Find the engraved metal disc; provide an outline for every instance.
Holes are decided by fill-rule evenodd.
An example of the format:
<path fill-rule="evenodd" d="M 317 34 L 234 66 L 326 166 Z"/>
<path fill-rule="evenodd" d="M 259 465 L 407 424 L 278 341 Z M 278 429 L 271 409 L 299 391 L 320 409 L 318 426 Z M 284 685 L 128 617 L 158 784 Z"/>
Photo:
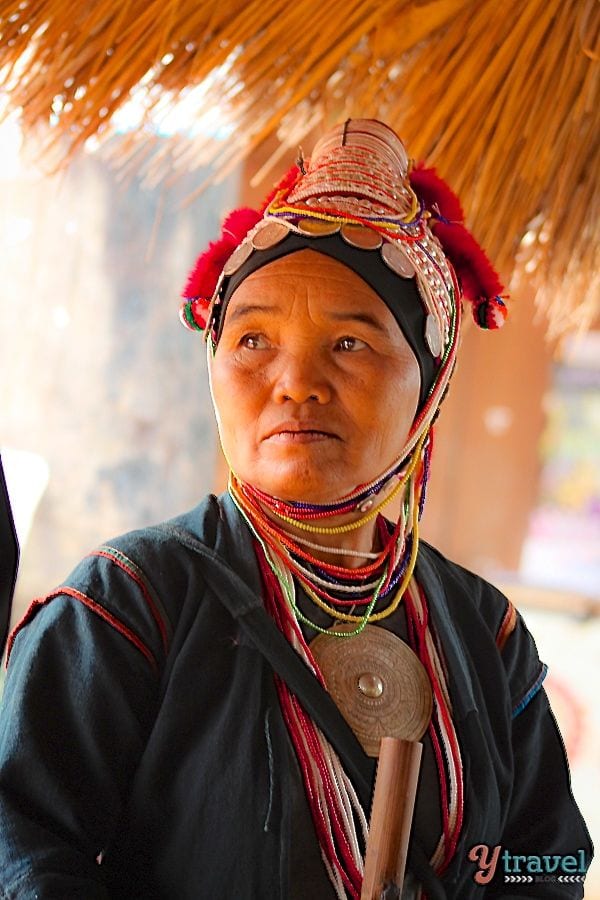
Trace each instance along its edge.
<path fill-rule="evenodd" d="M 415 270 L 414 266 L 401 247 L 396 244 L 388 242 L 384 242 L 381 251 L 381 255 L 387 266 L 403 278 L 412 278 L 415 274 Z"/>
<path fill-rule="evenodd" d="M 440 356 L 443 348 L 442 343 L 442 337 L 437 319 L 431 312 L 427 317 L 425 327 L 425 339 L 432 355 L 436 358 Z"/>
<path fill-rule="evenodd" d="M 419 740 L 428 728 L 432 711 L 432 690 L 427 672 L 412 649 L 395 634 L 375 625 L 367 625 L 359 635 L 345 639 L 332 636 L 330 632 L 318 635 L 311 643 L 310 648 L 324 677 L 328 691 L 368 755 L 372 757 L 378 756 L 381 738 L 387 736 L 402 738 L 408 740 Z M 354 631 L 355 625 L 343 623 L 335 626 L 330 631 Z"/>
<path fill-rule="evenodd" d="M 383 240 L 380 234 L 373 230 L 364 226 L 345 223 L 341 228 L 341 236 L 347 243 L 356 248 L 368 250 L 375 250 L 382 246 Z"/>
<path fill-rule="evenodd" d="M 340 228 L 339 223 L 325 221 L 313 218 L 303 218 L 298 221 L 297 227 L 303 234 L 316 237 L 332 235 L 338 232 Z"/>
<path fill-rule="evenodd" d="M 249 240 L 246 240 L 235 249 L 227 261 L 223 269 L 223 275 L 228 276 L 234 274 L 253 252 L 253 246 Z"/>
<path fill-rule="evenodd" d="M 255 249 L 260 250 L 265 250 L 281 242 L 288 235 L 290 230 L 288 225 L 282 222 L 267 221 L 259 227 L 252 237 L 252 244 Z"/>

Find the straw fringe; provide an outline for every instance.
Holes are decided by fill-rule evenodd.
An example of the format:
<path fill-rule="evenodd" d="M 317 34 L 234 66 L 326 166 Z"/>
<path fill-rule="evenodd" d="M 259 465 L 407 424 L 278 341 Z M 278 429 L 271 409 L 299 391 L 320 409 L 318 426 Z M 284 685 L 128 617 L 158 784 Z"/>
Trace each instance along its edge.
<path fill-rule="evenodd" d="M 326 126 L 346 116 L 376 116 L 396 127 L 414 155 L 436 166 L 463 199 L 470 223 L 506 276 L 532 280 L 555 333 L 590 324 L 598 314 L 600 202 L 598 137 L 600 133 L 600 4 L 595 0 L 489 0 L 335 0 L 325 4 L 316 0 L 225 0 L 197 3 L 186 0 L 102 0 L 87 5 L 59 0 L 0 0 L 0 84 L 8 99 L 4 115 L 21 106 L 25 129 L 35 134 L 47 159 L 68 160 L 91 137 L 112 135 L 111 117 L 133 96 L 144 105 L 148 120 L 199 85 L 196 120 L 213 107 L 233 130 L 228 142 L 215 141 L 210 134 L 156 141 L 143 126 L 107 148 L 129 172 L 141 170 L 152 184 L 173 177 L 173 168 L 212 166 L 216 178 L 222 178 L 264 140 L 276 134 L 288 146 L 302 141 L 314 126 Z M 276 149 L 271 162 L 280 164 L 282 151 Z M 268 162 L 260 174 L 271 175 Z M 47 126 L 54 109 L 54 127 Z"/>

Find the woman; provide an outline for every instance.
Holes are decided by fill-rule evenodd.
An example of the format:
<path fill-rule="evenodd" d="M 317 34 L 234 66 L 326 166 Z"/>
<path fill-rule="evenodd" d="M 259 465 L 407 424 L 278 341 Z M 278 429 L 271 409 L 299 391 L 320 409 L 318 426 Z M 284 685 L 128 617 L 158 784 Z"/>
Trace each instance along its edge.
<path fill-rule="evenodd" d="M 121 537 L 88 556 L 60 588 L 34 604 L 11 640 L 0 740 L 1 884 L 7 898 L 320 898 L 360 896 L 367 822 L 380 737 L 386 733 L 424 742 L 414 822 L 405 897 L 580 897 L 582 884 L 549 879 L 515 885 L 505 879 L 499 854 L 542 855 L 590 860 L 589 837 L 572 798 L 563 748 L 541 684 L 546 670 L 518 613 L 495 589 L 417 540 L 431 448 L 431 428 L 455 364 L 460 314 L 458 275 L 480 325 L 497 328 L 507 314 L 496 275 L 462 223 L 460 204 L 434 172 L 410 168 L 402 143 L 385 125 L 371 120 L 353 120 L 325 135 L 309 163 L 289 173 L 259 213 L 241 209 L 225 222 L 222 238 L 199 259 L 186 290 L 182 321 L 206 334 L 211 385 L 222 444 L 231 469 L 229 492 L 170 522 Z M 392 522 L 379 512 L 394 499 L 400 508 Z"/>

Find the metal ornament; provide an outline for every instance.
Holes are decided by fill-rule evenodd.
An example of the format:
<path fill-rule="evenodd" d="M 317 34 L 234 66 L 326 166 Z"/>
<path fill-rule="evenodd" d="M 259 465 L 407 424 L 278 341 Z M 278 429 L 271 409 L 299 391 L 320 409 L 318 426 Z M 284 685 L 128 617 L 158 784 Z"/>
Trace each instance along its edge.
<path fill-rule="evenodd" d="M 425 331 L 425 339 L 428 346 L 433 357 L 437 358 L 441 355 L 443 347 L 442 337 L 438 321 L 434 315 L 430 313 L 426 318 Z"/>
<path fill-rule="evenodd" d="M 290 229 L 288 225 L 282 222 L 266 220 L 263 224 L 259 226 L 252 236 L 251 241 L 253 248 L 257 250 L 266 250 L 280 243 L 284 238 L 288 236 Z"/>
<path fill-rule="evenodd" d="M 357 508 L 359 512 L 365 513 L 369 511 L 373 506 L 376 500 L 372 497 L 369 497 L 360 504 Z"/>
<path fill-rule="evenodd" d="M 413 278 L 415 275 L 415 268 L 412 262 L 408 258 L 403 249 L 397 244 L 389 242 L 384 242 L 381 248 L 381 256 L 388 267 L 397 274 L 405 278 Z"/>
<path fill-rule="evenodd" d="M 344 640 L 334 636 L 330 632 L 345 632 L 354 630 L 353 624 L 336 624 L 329 632 L 318 635 L 309 645 L 323 676 L 329 692 L 367 754 L 372 757 L 378 757 L 381 738 L 386 736 L 415 741 L 422 737 L 430 722 L 433 704 L 431 684 L 425 668 L 410 647 L 396 635 L 383 628 L 368 624 L 359 634 Z"/>
<path fill-rule="evenodd" d="M 372 229 L 359 225 L 344 223 L 341 228 L 341 235 L 345 242 L 354 247 L 359 249 L 370 250 L 375 250 L 381 248 L 383 241 L 382 236 Z"/>
<path fill-rule="evenodd" d="M 227 261 L 223 269 L 223 275 L 226 277 L 233 275 L 250 256 L 254 249 L 250 241 L 244 241 L 236 248 Z"/>
<path fill-rule="evenodd" d="M 297 226 L 298 230 L 304 235 L 316 237 L 327 236 L 337 233 L 340 229 L 340 224 L 335 222 L 329 222 L 314 218 L 303 218 L 298 221 Z"/>

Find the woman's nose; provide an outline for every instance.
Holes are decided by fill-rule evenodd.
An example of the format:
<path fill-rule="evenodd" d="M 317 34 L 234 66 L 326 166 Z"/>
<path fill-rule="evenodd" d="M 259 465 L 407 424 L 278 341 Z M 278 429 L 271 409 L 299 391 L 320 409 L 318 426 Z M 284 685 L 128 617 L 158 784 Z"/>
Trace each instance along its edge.
<path fill-rule="evenodd" d="M 277 402 L 284 402 L 290 400 L 296 403 L 303 403 L 310 400 L 323 404 L 327 403 L 331 398 L 331 388 L 325 376 L 321 371 L 317 359 L 313 353 L 307 352 L 300 353 L 288 353 L 280 364 L 274 384 L 274 397 Z"/>

